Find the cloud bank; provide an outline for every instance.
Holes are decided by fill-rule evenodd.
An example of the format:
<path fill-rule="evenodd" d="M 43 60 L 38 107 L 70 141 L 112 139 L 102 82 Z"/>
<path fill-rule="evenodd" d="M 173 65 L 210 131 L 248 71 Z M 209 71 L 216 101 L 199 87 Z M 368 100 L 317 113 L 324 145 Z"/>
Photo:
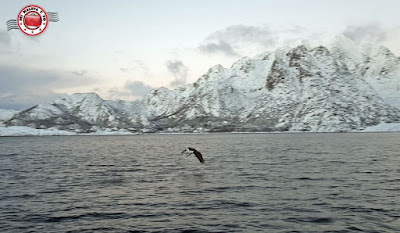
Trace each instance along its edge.
<path fill-rule="evenodd" d="M 173 61 L 169 60 L 165 63 L 169 72 L 173 74 L 174 78 L 174 79 L 170 84 L 171 87 L 179 87 L 185 85 L 187 81 L 188 69 L 183 63 L 183 62 L 179 60 L 175 60 Z"/>
<path fill-rule="evenodd" d="M 108 94 L 111 99 L 136 99 L 143 96 L 155 88 L 151 87 L 153 86 L 148 85 L 141 81 L 127 81 L 121 89 L 117 88 L 113 88 L 109 90 Z"/>
<path fill-rule="evenodd" d="M 29 68 L 18 67 L 10 65 L 0 65 L 0 108 L 14 109 L 18 110 L 30 107 L 43 102 L 47 102 L 64 95 L 63 93 L 57 93 L 55 89 L 60 89 L 74 87 L 85 86 L 96 82 L 97 81 L 84 75 L 85 72 L 79 72 L 75 74 L 75 72 L 71 72 L 52 70 L 41 70 Z"/>
<path fill-rule="evenodd" d="M 347 26 L 343 32 L 344 35 L 353 40 L 358 42 L 362 41 L 377 42 L 381 42 L 385 41 L 388 37 L 388 30 L 382 27 L 380 24 L 376 23 L 372 23 L 365 25 L 351 26 Z"/>
<path fill-rule="evenodd" d="M 265 47 L 273 46 L 277 43 L 278 37 L 276 32 L 267 26 L 257 26 L 237 25 L 233 25 L 228 27 L 214 32 L 208 35 L 202 43 L 197 47 L 201 52 L 209 54 L 217 53 L 221 53 L 227 56 L 240 56 L 239 50 L 244 47 L 250 46 L 254 46 Z"/>

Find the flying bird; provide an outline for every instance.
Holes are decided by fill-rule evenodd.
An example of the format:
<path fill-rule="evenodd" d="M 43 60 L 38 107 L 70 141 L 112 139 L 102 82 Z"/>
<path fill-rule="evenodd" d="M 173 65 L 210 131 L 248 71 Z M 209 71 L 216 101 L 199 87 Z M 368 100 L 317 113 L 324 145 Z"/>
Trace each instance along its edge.
<path fill-rule="evenodd" d="M 182 152 L 182 153 L 187 152 L 191 153 L 189 152 L 192 151 L 193 153 L 198 159 L 201 163 L 204 163 L 204 160 L 201 153 L 197 150 L 191 147 L 189 147 Z M 189 154 L 188 156 L 192 155 L 193 154 Z"/>

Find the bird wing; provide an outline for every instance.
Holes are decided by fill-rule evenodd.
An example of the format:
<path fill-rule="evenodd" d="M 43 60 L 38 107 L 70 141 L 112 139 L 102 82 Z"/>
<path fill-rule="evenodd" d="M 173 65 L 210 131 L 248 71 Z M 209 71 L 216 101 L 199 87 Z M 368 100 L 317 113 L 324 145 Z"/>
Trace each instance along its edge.
<path fill-rule="evenodd" d="M 188 150 L 186 149 L 183 151 L 182 151 L 181 155 L 182 154 Z"/>
<path fill-rule="evenodd" d="M 204 160 L 201 153 L 197 151 L 194 152 L 195 155 L 201 163 L 204 163 Z"/>

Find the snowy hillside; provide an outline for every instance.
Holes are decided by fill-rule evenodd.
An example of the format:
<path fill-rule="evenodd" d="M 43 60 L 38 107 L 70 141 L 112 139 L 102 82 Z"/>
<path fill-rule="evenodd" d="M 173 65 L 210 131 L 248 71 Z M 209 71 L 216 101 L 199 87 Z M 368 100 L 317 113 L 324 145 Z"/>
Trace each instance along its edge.
<path fill-rule="evenodd" d="M 333 42 L 325 46 L 309 47 L 302 45 L 289 49 L 281 49 L 271 52 L 266 52 L 252 58 L 245 57 L 239 60 L 228 69 L 218 65 L 214 66 L 194 83 L 183 88 L 172 90 L 161 88 L 152 91 L 140 100 L 131 102 L 103 100 L 96 93 L 76 94 L 45 104 L 41 104 L 20 112 L 10 119 L 4 122 L 7 126 L 26 126 L 39 129 L 49 128 L 84 133 L 95 132 L 106 129 L 116 131 L 123 129 L 129 132 L 183 132 L 284 131 L 336 132 L 357 131 L 376 125 L 400 122 L 400 60 L 385 47 L 364 44 L 359 46 L 344 36 L 339 36 Z"/>
<path fill-rule="evenodd" d="M 10 119 L 16 114 L 18 113 L 18 111 L 5 109 L 0 109 L 0 126 L 2 126 L 4 122 Z"/>

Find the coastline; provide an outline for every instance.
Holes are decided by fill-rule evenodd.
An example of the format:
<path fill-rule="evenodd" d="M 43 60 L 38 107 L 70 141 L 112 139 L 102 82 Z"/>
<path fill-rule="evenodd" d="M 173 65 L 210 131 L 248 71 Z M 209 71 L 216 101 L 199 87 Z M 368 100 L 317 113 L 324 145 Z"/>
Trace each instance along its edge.
<path fill-rule="evenodd" d="M 210 134 L 216 134 L 220 133 L 225 134 L 289 134 L 312 133 L 393 133 L 400 132 L 400 123 L 384 123 L 375 126 L 371 126 L 366 128 L 362 130 L 355 130 L 342 132 L 328 131 L 319 132 L 317 131 L 274 131 L 264 132 L 260 131 L 246 132 L 235 131 L 227 132 L 130 132 L 126 130 L 113 131 L 109 130 L 104 130 L 95 132 L 87 133 L 81 133 L 62 130 L 54 129 L 38 129 L 32 128 L 25 126 L 0 126 L 0 137 L 13 137 L 36 136 L 125 136 L 130 135 L 128 136 L 147 134 L 174 135 L 187 135 Z"/>

